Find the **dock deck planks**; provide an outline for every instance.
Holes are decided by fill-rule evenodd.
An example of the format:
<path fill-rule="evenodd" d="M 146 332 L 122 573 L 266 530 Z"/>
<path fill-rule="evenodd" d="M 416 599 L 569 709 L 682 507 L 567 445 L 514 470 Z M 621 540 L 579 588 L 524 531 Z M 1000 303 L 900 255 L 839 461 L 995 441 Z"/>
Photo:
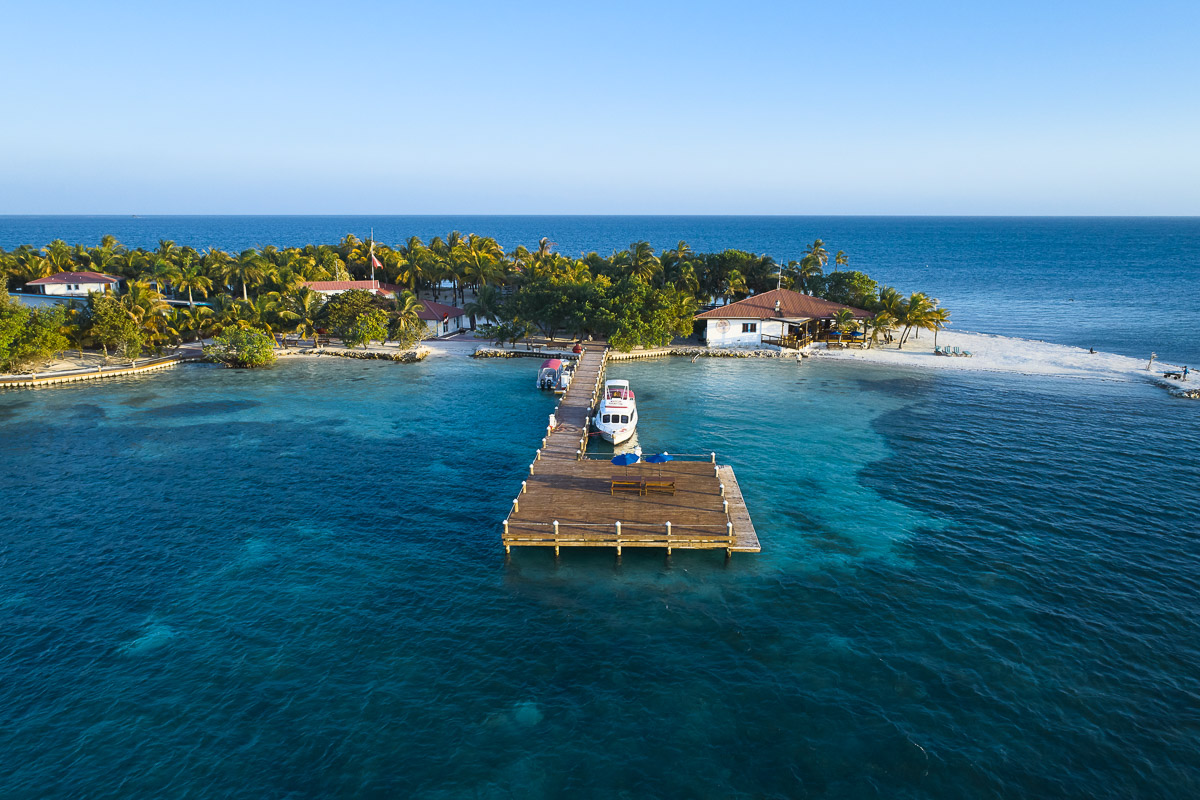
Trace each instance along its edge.
<path fill-rule="evenodd" d="M 663 464 L 640 463 L 625 469 L 606 461 L 581 458 L 586 451 L 586 424 L 604 380 L 607 343 L 591 343 L 582 356 L 569 390 L 565 393 L 556 412 L 557 427 L 548 437 L 505 522 L 502 540 L 507 552 L 514 546 L 560 547 L 579 546 L 624 547 L 656 547 L 670 549 L 723 549 L 727 552 L 760 552 L 760 545 L 732 468 L 709 460 L 697 461 L 676 460 Z M 624 478 L 675 481 L 675 493 L 610 493 L 612 478 Z"/>

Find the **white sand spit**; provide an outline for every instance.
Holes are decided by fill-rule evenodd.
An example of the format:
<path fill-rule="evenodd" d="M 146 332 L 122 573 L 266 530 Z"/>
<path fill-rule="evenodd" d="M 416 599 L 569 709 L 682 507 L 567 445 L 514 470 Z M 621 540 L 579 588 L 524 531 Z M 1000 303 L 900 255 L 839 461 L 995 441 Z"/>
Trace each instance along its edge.
<path fill-rule="evenodd" d="M 1175 389 L 1200 388 L 1200 375 L 1185 383 L 1163 379 L 1163 373 L 1183 369 L 1176 365 L 1155 361 L 1151 370 L 1146 369 L 1150 354 L 1143 359 L 1102 352 L 1091 353 L 1087 349 L 1033 340 L 961 331 L 943 331 L 938 334 L 937 344 L 971 352 L 973 357 L 948 357 L 935 355 L 933 336 L 924 331 L 920 340 L 910 338 L 901 351 L 893 344 L 862 350 L 856 348 L 826 350 L 822 345 L 811 351 L 817 357 L 946 370 L 1003 372 L 1091 379 L 1127 381 L 1150 381 Z"/>

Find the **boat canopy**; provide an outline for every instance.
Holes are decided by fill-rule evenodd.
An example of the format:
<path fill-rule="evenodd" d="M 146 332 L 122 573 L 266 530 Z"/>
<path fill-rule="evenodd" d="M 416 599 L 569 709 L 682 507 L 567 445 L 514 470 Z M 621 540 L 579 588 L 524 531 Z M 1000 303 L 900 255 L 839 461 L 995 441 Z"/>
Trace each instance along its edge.
<path fill-rule="evenodd" d="M 541 369 L 549 368 L 555 370 L 560 370 L 563 365 L 561 359 L 546 359 L 541 366 Z"/>

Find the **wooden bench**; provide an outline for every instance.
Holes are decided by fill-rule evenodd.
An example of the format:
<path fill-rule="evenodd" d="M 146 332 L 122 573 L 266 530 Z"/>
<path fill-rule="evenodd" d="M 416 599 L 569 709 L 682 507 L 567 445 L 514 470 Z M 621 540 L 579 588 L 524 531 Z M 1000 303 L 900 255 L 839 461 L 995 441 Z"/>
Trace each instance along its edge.
<path fill-rule="evenodd" d="M 615 476 L 611 478 L 610 489 L 610 495 L 614 495 L 618 492 L 635 492 L 640 495 L 645 493 L 645 481 L 640 478 L 630 478 L 626 476 Z"/>
<path fill-rule="evenodd" d="M 644 483 L 644 493 L 649 493 L 654 492 L 674 495 L 676 490 L 675 484 L 675 480 L 646 480 Z"/>

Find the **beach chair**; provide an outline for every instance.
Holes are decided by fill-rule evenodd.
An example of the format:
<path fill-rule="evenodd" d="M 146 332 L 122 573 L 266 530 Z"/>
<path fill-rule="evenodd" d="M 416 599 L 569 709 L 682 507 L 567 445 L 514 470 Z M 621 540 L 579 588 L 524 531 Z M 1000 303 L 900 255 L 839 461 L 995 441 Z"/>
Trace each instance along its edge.
<path fill-rule="evenodd" d="M 966 357 L 970 357 L 973 355 L 970 351 L 964 350 L 963 349 L 962 354 L 962 355 Z"/>
<path fill-rule="evenodd" d="M 955 356 L 960 356 L 961 354 L 959 349 L 956 345 L 953 349 L 953 353 L 951 353 Z"/>
<path fill-rule="evenodd" d="M 942 346 L 935 346 L 934 355 L 940 356 L 947 355 L 947 351 L 943 350 Z"/>

